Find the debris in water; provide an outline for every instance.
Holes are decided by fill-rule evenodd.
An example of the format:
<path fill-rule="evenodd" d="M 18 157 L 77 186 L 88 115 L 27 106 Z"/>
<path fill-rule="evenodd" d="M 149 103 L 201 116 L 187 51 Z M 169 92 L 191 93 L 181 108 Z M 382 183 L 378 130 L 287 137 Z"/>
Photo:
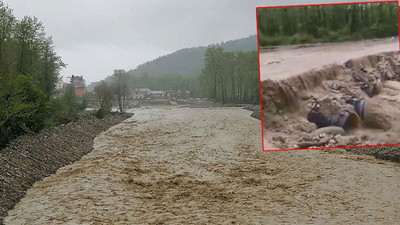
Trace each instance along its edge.
<path fill-rule="evenodd" d="M 345 109 L 341 109 L 340 105 L 336 101 L 326 98 L 321 101 L 315 100 L 311 107 L 312 107 L 307 115 L 307 119 L 311 122 L 315 123 L 319 128 L 323 127 L 332 126 L 338 126 L 344 129 L 349 129 L 357 127 L 358 123 L 358 119 L 355 113 L 349 111 Z"/>
<path fill-rule="evenodd" d="M 395 122 L 400 120 L 400 56 L 398 52 L 389 52 L 350 60 L 343 65 L 335 65 L 326 66 L 319 70 L 314 70 L 279 81 L 268 80 L 262 82 L 262 100 L 264 132 L 270 132 L 269 137 L 285 134 L 283 142 L 280 138 L 274 138 L 273 144 L 279 148 L 296 146 L 303 148 L 326 146 L 343 146 L 365 144 L 400 143 L 394 136 L 388 136 L 387 132 L 400 132 L 400 123 Z"/>

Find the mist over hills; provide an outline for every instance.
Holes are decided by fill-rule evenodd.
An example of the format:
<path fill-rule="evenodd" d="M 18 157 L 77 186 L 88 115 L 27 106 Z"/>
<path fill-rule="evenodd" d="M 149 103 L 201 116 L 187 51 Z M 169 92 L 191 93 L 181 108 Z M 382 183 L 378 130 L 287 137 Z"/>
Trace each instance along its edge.
<path fill-rule="evenodd" d="M 168 75 L 168 74 L 179 75 L 186 77 L 192 77 L 200 75 L 202 69 L 204 64 L 205 53 L 208 47 L 222 47 L 226 51 L 243 51 L 241 52 L 257 51 L 257 35 L 251 35 L 251 36 L 244 38 L 224 42 L 207 46 L 194 47 L 190 48 L 185 48 L 169 54 L 159 57 L 156 59 L 149 61 L 138 66 L 134 69 L 129 71 L 130 74 L 135 75 L 147 74 L 151 76 Z M 93 82 L 87 86 L 87 91 L 92 91 L 95 85 L 96 85 L 100 82 Z M 109 81 L 111 80 L 111 75 L 104 80 Z"/>
<path fill-rule="evenodd" d="M 257 42 L 256 35 L 253 35 L 246 38 L 224 42 L 219 44 L 210 45 L 206 47 L 205 46 L 189 48 L 182 49 L 175 52 L 158 58 L 140 65 L 132 71 L 134 74 L 138 74 L 147 73 L 151 76 L 170 74 L 175 74 L 185 76 L 196 76 L 200 75 L 204 62 L 205 53 L 208 47 L 222 47 L 226 51 L 241 51 L 245 52 L 257 50 Z"/>

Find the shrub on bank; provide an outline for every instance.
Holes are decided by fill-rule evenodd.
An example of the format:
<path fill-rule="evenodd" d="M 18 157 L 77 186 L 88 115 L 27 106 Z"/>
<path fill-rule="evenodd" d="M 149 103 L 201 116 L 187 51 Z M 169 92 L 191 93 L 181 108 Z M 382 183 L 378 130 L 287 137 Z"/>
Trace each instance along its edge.
<path fill-rule="evenodd" d="M 98 118 L 102 118 L 106 115 L 110 113 L 111 113 L 112 108 L 113 92 L 112 87 L 105 82 L 103 81 L 98 85 L 94 87 L 94 92 L 96 95 L 100 104 L 100 107 L 96 114 L 96 115 Z"/>
<path fill-rule="evenodd" d="M 0 91 L 0 105 L 2 106 L 0 109 L 0 147 L 7 143 L 9 139 L 16 137 L 16 136 L 29 131 L 37 131 L 44 127 L 45 109 L 46 96 L 42 90 L 37 87 L 30 77 L 19 75 L 12 79 L 3 80 L 4 82 Z"/>
<path fill-rule="evenodd" d="M 85 106 L 81 103 L 78 102 L 72 89 L 67 90 L 60 98 L 50 98 L 41 90 L 39 86 L 31 77 L 23 75 L 19 75 L 12 79 L 7 79 L 0 89 L 0 119 L 0 148 L 4 146 L 10 140 L 22 134 L 29 132 L 37 132 L 45 127 L 69 122 L 75 120 L 78 112 L 83 110 Z"/>

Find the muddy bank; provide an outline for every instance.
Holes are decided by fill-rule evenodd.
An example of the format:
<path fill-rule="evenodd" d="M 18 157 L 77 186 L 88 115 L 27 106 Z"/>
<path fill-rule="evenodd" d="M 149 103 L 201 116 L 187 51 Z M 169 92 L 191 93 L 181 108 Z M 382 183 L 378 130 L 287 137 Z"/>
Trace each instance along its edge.
<path fill-rule="evenodd" d="M 325 66 L 319 70 L 314 70 L 279 81 L 267 80 L 262 82 L 262 98 L 264 134 L 265 138 L 277 148 L 293 149 L 304 148 L 390 144 L 400 143 L 400 140 L 396 134 L 400 132 L 400 56 L 398 52 L 388 52 L 372 55 L 349 60 L 342 65 L 334 64 Z M 365 153 L 374 155 L 379 158 L 398 161 L 397 148 L 392 146 L 384 151 L 364 151 Z M 353 152 L 361 152 L 360 149 Z M 342 129 L 338 131 L 337 127 Z"/>
<path fill-rule="evenodd" d="M 16 203 L 25 195 L 26 190 L 32 186 L 37 181 L 41 180 L 45 177 L 55 173 L 57 169 L 72 163 L 78 160 L 84 155 L 92 150 L 93 140 L 98 134 L 106 130 L 110 127 L 121 122 L 131 116 L 128 114 L 119 114 L 109 115 L 102 119 L 98 119 L 92 114 L 87 113 L 81 116 L 77 121 L 43 130 L 37 134 L 21 136 L 13 141 L 6 147 L 0 150 L 0 224 L 2 224 L 3 217 L 7 214 L 7 211 L 13 208 Z"/>

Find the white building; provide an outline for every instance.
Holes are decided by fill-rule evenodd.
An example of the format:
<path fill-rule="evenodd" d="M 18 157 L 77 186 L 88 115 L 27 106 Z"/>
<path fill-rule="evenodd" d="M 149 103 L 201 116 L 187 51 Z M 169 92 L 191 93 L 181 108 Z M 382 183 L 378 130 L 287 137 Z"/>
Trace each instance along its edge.
<path fill-rule="evenodd" d="M 165 98 L 166 95 L 164 91 L 151 91 L 150 95 L 151 95 L 153 99 L 158 99 Z"/>
<path fill-rule="evenodd" d="M 148 95 L 151 94 L 151 90 L 147 88 L 137 88 L 139 89 L 135 89 L 132 93 L 132 99 L 141 100 L 145 98 L 147 94 Z"/>

